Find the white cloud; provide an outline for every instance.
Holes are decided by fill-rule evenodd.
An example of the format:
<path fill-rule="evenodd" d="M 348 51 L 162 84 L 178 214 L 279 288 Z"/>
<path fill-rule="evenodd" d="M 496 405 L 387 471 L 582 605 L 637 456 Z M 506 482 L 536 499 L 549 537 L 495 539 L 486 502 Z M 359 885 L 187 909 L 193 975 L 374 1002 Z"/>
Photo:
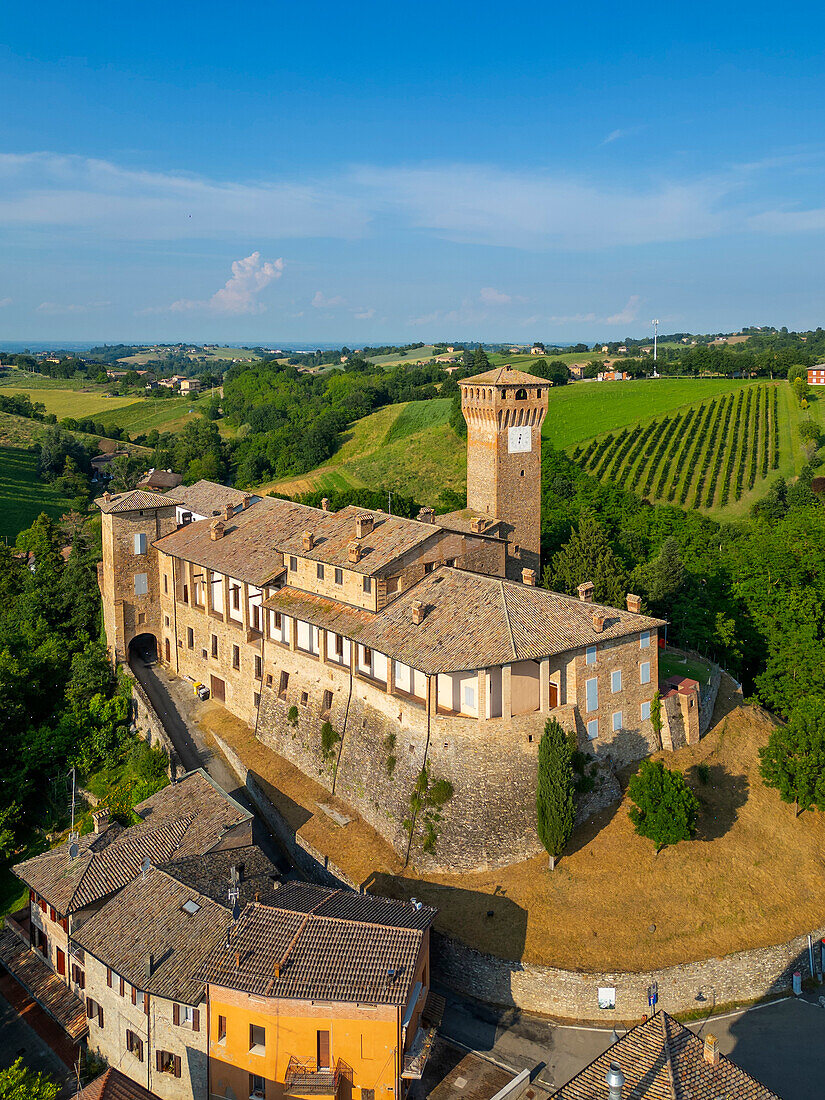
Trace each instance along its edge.
<path fill-rule="evenodd" d="M 274 280 L 283 276 L 284 261 L 281 257 L 273 261 L 261 261 L 261 252 L 255 251 L 247 257 L 234 261 L 231 266 L 232 274 L 223 287 L 217 291 L 207 300 L 178 299 L 167 308 L 172 312 L 183 312 L 203 310 L 218 314 L 232 314 L 236 315 L 263 312 L 265 307 L 256 297 Z"/>
<path fill-rule="evenodd" d="M 318 290 L 315 294 L 311 302 L 312 306 L 317 309 L 333 309 L 346 304 L 344 298 L 340 296 L 334 296 L 328 297 L 324 295 L 322 291 Z"/>
<path fill-rule="evenodd" d="M 65 303 L 56 303 L 48 301 L 44 301 L 35 308 L 37 312 L 53 315 L 68 314 L 81 314 L 100 309 L 106 308 L 112 304 L 110 301 L 98 301 L 87 303 L 79 303 L 75 304 Z M 11 298 L 3 301 L 10 302 Z"/>
<path fill-rule="evenodd" d="M 361 320 L 369 320 L 373 318 L 376 312 L 375 308 L 370 308 L 354 312 L 354 318 Z"/>
<path fill-rule="evenodd" d="M 496 305 L 501 304 L 507 304 L 513 301 L 512 296 L 506 293 L 499 291 L 492 287 L 483 287 L 480 292 L 480 298 L 484 303 Z"/>
<path fill-rule="evenodd" d="M 599 144 L 603 146 L 624 138 L 632 136 L 640 132 L 642 126 L 634 126 L 626 128 L 617 128 L 610 132 L 607 137 Z"/>
<path fill-rule="evenodd" d="M 640 300 L 639 295 L 631 295 L 624 307 L 618 312 L 606 318 L 604 323 L 621 325 L 628 324 L 636 320 L 638 315 Z"/>
<path fill-rule="evenodd" d="M 0 309 L 11 305 L 12 301 L 12 297 L 5 297 L 0 299 Z"/>

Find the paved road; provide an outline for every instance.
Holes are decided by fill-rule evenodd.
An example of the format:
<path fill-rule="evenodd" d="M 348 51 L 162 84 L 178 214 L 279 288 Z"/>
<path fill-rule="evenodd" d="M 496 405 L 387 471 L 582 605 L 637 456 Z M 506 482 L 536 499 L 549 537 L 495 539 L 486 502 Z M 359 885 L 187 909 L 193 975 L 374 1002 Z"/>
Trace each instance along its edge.
<path fill-rule="evenodd" d="M 814 997 L 794 999 L 689 1025 L 697 1032 L 711 1030 L 719 1037 L 721 1050 L 785 1100 L 817 1100 L 825 1095 L 825 1011 Z M 612 1040 L 612 1029 L 555 1025 L 542 1018 L 511 1009 L 496 1009 L 441 989 L 448 1001 L 441 1034 L 464 1048 L 479 1053 L 515 1073 L 527 1068 L 534 1072 L 535 1082 L 549 1092 L 559 1087 L 605 1050 Z M 172 681 L 172 690 L 182 701 L 178 709 L 162 669 L 147 668 L 138 657 L 132 669 L 152 701 L 187 769 L 204 767 L 219 784 L 250 809 L 254 810 L 234 772 L 220 754 L 212 751 L 196 724 L 186 722 L 182 681 Z M 277 862 L 286 862 L 279 849 Z"/>
<path fill-rule="evenodd" d="M 23 1058 L 24 1064 L 35 1071 L 42 1071 L 55 1081 L 61 1084 L 64 1095 L 69 1095 L 74 1091 L 73 1084 L 74 1079 L 71 1071 L 57 1056 L 46 1043 L 22 1018 L 17 1010 L 0 994 L 0 1068 L 7 1068 L 19 1057 Z"/>

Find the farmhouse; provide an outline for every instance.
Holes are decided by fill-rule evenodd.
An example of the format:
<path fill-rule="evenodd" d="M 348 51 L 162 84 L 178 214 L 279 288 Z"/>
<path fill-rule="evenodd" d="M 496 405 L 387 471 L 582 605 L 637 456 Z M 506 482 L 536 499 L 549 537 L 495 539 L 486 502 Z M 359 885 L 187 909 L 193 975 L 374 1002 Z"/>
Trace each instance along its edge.
<path fill-rule="evenodd" d="M 807 374 L 807 380 L 809 385 L 825 385 L 825 366 L 819 366 L 809 368 Z"/>
<path fill-rule="evenodd" d="M 334 513 L 275 498 L 257 498 L 207 481 L 163 495 L 137 490 L 97 500 L 103 516 L 103 561 L 99 567 L 106 633 L 111 655 L 125 660 L 132 645 L 157 647 L 159 661 L 176 674 L 208 685 L 213 698 L 256 730 L 256 738 L 353 806 L 398 852 L 431 867 L 478 869 L 518 861 L 538 850 L 534 819 L 538 745 L 547 717 L 554 716 L 596 755 L 622 762 L 699 737 L 696 694 L 664 710 L 662 736 L 651 724 L 651 704 L 658 687 L 658 648 L 666 624 L 641 613 L 641 600 L 630 593 L 622 609 L 595 604 L 589 578 L 582 578 L 577 598 L 540 589 L 540 449 L 549 382 L 502 367 L 460 382 L 467 431 L 467 509 L 437 517 L 426 507 L 415 520 L 351 506 Z"/>

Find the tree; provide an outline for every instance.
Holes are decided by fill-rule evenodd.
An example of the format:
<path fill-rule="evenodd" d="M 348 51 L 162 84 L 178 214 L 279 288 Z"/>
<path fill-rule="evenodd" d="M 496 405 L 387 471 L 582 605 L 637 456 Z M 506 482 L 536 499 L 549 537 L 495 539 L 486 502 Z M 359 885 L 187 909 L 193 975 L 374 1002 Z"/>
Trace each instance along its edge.
<path fill-rule="evenodd" d="M 578 527 L 572 534 L 569 540 L 555 556 L 543 576 L 543 582 L 546 587 L 573 594 L 581 583 L 591 581 L 595 587 L 595 599 L 599 602 L 614 606 L 622 606 L 627 587 L 625 570 L 616 558 L 608 540 L 606 531 L 592 513 L 582 513 Z"/>
<path fill-rule="evenodd" d="M 56 1100 L 60 1088 L 41 1072 L 36 1072 L 24 1065 L 22 1058 L 18 1058 L 9 1068 L 0 1071 L 0 1100 Z"/>
<path fill-rule="evenodd" d="M 641 580 L 646 593 L 654 607 L 654 613 L 668 615 L 672 603 L 685 581 L 685 570 L 681 559 L 678 540 L 670 536 L 663 543 L 657 557 L 642 570 Z"/>
<path fill-rule="evenodd" d="M 124 454 L 117 457 L 112 461 L 109 467 L 110 479 L 109 486 L 110 490 L 116 493 L 123 492 L 134 488 L 144 470 L 145 462 L 137 455 Z"/>
<path fill-rule="evenodd" d="M 473 358 L 473 369 L 475 373 L 481 373 L 488 370 L 490 367 L 489 360 L 481 345 L 476 348 Z"/>
<path fill-rule="evenodd" d="M 666 769 L 662 762 L 646 759 L 641 762 L 639 772 L 631 778 L 629 785 L 629 796 L 635 805 L 630 809 L 629 814 L 638 834 L 652 840 L 656 845 L 657 855 L 664 847 L 692 837 L 695 832 L 699 803 L 680 771 Z"/>
<path fill-rule="evenodd" d="M 796 803 L 798 813 L 815 808 L 825 811 L 825 699 L 821 696 L 802 697 L 793 710 L 787 725 L 775 727 L 766 746 L 760 749 L 760 773 L 765 784 L 778 790 L 783 801 Z"/>
<path fill-rule="evenodd" d="M 549 855 L 551 871 L 555 866 L 555 861 L 562 853 L 572 834 L 575 818 L 572 749 L 568 736 L 555 718 L 549 718 L 546 724 L 538 750 L 537 810 L 537 833 Z"/>

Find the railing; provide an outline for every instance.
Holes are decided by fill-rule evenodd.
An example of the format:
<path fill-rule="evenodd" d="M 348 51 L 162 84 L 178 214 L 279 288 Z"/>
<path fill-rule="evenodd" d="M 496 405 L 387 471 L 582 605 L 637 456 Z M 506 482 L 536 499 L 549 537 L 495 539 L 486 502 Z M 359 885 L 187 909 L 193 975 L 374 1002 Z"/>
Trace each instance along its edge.
<path fill-rule="evenodd" d="M 5 919 L 5 926 L 16 935 L 27 947 L 31 946 L 31 929 L 30 913 L 29 909 L 25 908 L 9 915 L 8 913 Z"/>
<path fill-rule="evenodd" d="M 336 1062 L 334 1067 L 319 1069 L 315 1061 L 299 1060 L 294 1057 L 290 1057 L 285 1077 L 285 1094 L 295 1096 L 337 1096 L 340 1083 L 345 1080 L 352 1085 L 353 1073 L 352 1068 L 340 1059 Z"/>

